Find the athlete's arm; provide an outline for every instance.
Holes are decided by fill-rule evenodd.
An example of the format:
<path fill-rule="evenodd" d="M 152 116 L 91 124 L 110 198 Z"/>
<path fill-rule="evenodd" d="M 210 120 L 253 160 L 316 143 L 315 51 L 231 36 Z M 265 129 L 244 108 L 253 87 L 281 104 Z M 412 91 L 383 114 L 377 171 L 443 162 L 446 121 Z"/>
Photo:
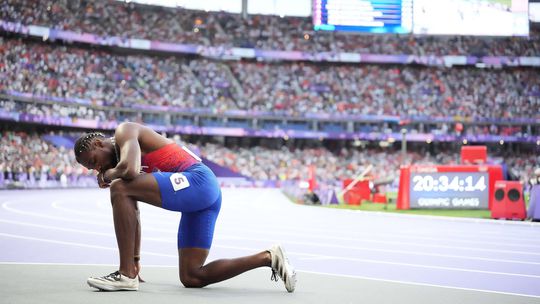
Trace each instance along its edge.
<path fill-rule="evenodd" d="M 104 180 L 109 181 L 119 178 L 127 180 L 131 180 L 140 174 L 141 164 L 141 150 L 138 139 L 141 128 L 141 126 L 135 123 L 122 123 L 117 128 L 114 136 L 116 142 L 120 148 L 120 160 L 115 168 L 107 170 L 104 174 Z"/>

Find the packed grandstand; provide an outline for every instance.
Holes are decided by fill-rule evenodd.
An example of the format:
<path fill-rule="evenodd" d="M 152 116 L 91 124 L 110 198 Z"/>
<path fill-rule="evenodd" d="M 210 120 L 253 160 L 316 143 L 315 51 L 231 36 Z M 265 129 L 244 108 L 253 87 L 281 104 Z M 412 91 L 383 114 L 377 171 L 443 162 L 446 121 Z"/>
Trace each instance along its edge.
<path fill-rule="evenodd" d="M 145 123 L 183 142 L 196 146 L 204 158 L 253 180 L 285 181 L 306 179 L 310 165 L 315 166 L 318 179 L 330 183 L 354 177 L 366 167 L 373 164 L 375 176 L 391 176 L 397 182 L 400 164 L 450 164 L 459 162 L 459 146 L 471 143 L 488 144 L 491 162 L 505 163 L 512 178 L 528 183 L 540 165 L 540 80 L 537 67 L 513 66 L 486 68 L 477 65 L 435 66 L 420 64 L 345 63 L 328 61 L 243 59 L 152 51 L 81 43 L 26 34 L 2 26 L 0 41 L 0 114 L 2 128 L 0 168 L 0 187 L 96 186 L 93 173 L 76 164 L 71 148 L 75 138 L 85 130 L 98 128 L 109 134 L 116 125 L 125 121 Z M 27 26 L 36 26 L 78 33 L 214 47 L 311 52 L 346 52 L 387 55 L 441 56 L 505 56 L 528 57 L 540 56 L 540 33 L 533 28 L 530 37 L 494 38 L 464 36 L 362 35 L 315 32 L 309 18 L 233 14 L 158 7 L 113 1 L 82 1 L 6 0 L 0 6 L 0 20 Z M 402 133 L 409 135 L 407 152 L 400 151 Z"/>

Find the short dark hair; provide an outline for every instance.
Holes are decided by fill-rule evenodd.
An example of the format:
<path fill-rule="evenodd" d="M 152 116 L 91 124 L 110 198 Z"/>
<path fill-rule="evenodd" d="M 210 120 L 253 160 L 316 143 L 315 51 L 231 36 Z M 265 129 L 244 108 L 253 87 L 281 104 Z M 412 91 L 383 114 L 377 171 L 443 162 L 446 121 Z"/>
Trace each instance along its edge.
<path fill-rule="evenodd" d="M 93 133 L 88 133 L 79 137 L 75 143 L 74 148 L 75 155 L 77 160 L 78 160 L 81 154 L 89 149 L 93 140 L 97 138 L 105 138 L 105 134 L 98 132 L 91 132 Z"/>

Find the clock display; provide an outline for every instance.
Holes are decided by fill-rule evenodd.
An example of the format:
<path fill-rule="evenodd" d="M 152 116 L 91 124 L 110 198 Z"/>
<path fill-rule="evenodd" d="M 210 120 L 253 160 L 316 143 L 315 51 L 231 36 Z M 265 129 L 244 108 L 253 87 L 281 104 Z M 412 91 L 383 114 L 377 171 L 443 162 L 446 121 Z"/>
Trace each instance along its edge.
<path fill-rule="evenodd" d="M 472 209 L 488 209 L 488 194 L 489 176 L 487 172 L 435 172 L 431 173 L 411 173 L 410 194 L 410 208 L 449 208 Z"/>

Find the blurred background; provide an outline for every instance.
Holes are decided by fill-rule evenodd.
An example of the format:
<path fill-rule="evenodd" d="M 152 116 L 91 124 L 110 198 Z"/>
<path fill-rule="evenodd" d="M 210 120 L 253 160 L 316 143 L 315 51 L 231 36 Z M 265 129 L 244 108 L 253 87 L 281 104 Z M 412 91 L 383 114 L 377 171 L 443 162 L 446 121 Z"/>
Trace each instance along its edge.
<path fill-rule="evenodd" d="M 127 120 L 142 123 L 196 150 L 219 176 L 223 186 L 284 188 L 298 202 L 343 203 L 343 187 L 362 174 L 372 194 L 381 193 L 391 205 L 398 192 L 401 165 L 454 165 L 462 163 L 460 152 L 463 146 L 485 145 L 488 154 L 483 163 L 503 166 L 506 180 L 521 181 L 526 194 L 540 175 L 540 2 L 523 0 L 404 0 L 400 1 L 308 0 L 90 1 L 5 0 L 0 6 L 0 188 L 96 187 L 95 174 L 76 164 L 72 150 L 74 140 L 85 131 L 98 130 L 111 135 L 117 125 Z M 305 196 L 330 188 L 329 199 Z"/>

